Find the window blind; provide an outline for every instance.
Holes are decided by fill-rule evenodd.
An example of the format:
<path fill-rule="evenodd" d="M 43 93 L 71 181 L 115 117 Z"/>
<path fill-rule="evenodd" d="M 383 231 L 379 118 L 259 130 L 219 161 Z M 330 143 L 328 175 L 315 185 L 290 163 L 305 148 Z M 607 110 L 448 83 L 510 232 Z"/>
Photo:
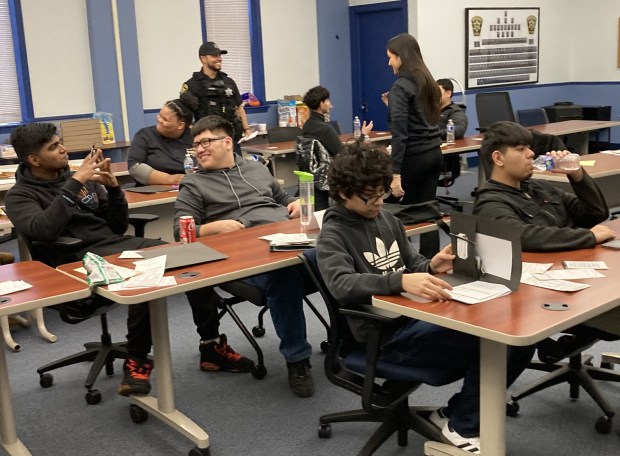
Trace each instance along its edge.
<path fill-rule="evenodd" d="M 8 0 L 0 0 L 0 124 L 8 123 L 21 122 L 22 120 L 19 90 L 14 51 L 13 39 L 9 9 Z"/>
<path fill-rule="evenodd" d="M 241 93 L 252 91 L 252 73 L 249 17 L 248 0 L 204 0 L 207 40 L 215 42 L 220 49 L 228 50 L 228 54 L 223 55 L 222 70 L 235 81 Z"/>

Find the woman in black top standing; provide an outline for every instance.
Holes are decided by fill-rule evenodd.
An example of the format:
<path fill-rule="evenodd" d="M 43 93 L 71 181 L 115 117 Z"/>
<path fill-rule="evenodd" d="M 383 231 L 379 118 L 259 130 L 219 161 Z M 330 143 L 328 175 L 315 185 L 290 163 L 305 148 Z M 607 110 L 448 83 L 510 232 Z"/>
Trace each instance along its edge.
<path fill-rule="evenodd" d="M 423 61 L 419 45 L 415 38 L 407 33 L 402 33 L 389 40 L 387 44 L 388 63 L 397 77 L 387 96 L 390 128 L 392 134 L 391 153 L 394 174 L 391 186 L 392 193 L 403 204 L 411 204 L 434 200 L 443 160 L 440 147 L 441 139 L 437 124 L 440 114 L 440 92 L 437 84 Z M 420 252 L 430 259 L 438 250 L 438 236 L 421 238 Z"/>
<path fill-rule="evenodd" d="M 157 117 L 157 124 L 140 130 L 135 134 L 128 154 L 128 169 L 131 176 L 137 181 L 138 185 L 177 185 L 185 175 L 184 160 L 187 154 L 187 149 L 191 148 L 193 139 L 189 131 L 198 102 L 197 98 L 188 93 L 182 93 L 179 99 L 167 101 L 161 109 Z"/>

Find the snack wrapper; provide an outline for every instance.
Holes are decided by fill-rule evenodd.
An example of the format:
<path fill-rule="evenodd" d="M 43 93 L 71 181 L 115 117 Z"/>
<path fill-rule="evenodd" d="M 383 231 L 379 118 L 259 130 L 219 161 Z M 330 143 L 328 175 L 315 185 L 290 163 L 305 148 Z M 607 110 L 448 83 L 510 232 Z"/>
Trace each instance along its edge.
<path fill-rule="evenodd" d="M 82 261 L 87 273 L 87 282 L 91 287 L 122 282 L 124 279 L 113 266 L 100 256 L 90 252 L 87 252 L 84 256 Z"/>

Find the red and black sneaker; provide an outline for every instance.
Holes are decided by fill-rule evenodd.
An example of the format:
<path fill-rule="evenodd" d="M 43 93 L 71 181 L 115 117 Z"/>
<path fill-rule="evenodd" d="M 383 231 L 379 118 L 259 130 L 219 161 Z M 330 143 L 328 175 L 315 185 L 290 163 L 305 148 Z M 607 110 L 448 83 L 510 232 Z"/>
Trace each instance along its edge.
<path fill-rule="evenodd" d="M 135 394 L 140 394 L 145 395 L 150 393 L 151 389 L 151 385 L 149 381 L 149 376 L 153 369 L 153 363 L 148 360 L 141 360 L 130 358 L 125 361 L 123 368 L 124 372 L 123 380 L 119 388 L 119 394 L 123 396 L 127 396 Z"/>
<path fill-rule="evenodd" d="M 221 371 L 237 373 L 246 373 L 251 371 L 254 366 L 254 362 L 238 353 L 227 343 L 226 335 L 221 334 L 219 344 L 215 341 L 200 344 L 201 361 L 200 362 L 200 369 L 204 371 Z"/>

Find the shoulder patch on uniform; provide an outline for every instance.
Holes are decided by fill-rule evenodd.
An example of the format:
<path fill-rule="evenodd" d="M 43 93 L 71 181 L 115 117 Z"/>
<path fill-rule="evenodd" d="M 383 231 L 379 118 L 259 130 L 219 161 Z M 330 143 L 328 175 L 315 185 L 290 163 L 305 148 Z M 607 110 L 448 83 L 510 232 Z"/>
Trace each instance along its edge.
<path fill-rule="evenodd" d="M 181 93 L 188 91 L 188 89 L 189 89 L 187 84 L 185 82 L 182 86 Z"/>

